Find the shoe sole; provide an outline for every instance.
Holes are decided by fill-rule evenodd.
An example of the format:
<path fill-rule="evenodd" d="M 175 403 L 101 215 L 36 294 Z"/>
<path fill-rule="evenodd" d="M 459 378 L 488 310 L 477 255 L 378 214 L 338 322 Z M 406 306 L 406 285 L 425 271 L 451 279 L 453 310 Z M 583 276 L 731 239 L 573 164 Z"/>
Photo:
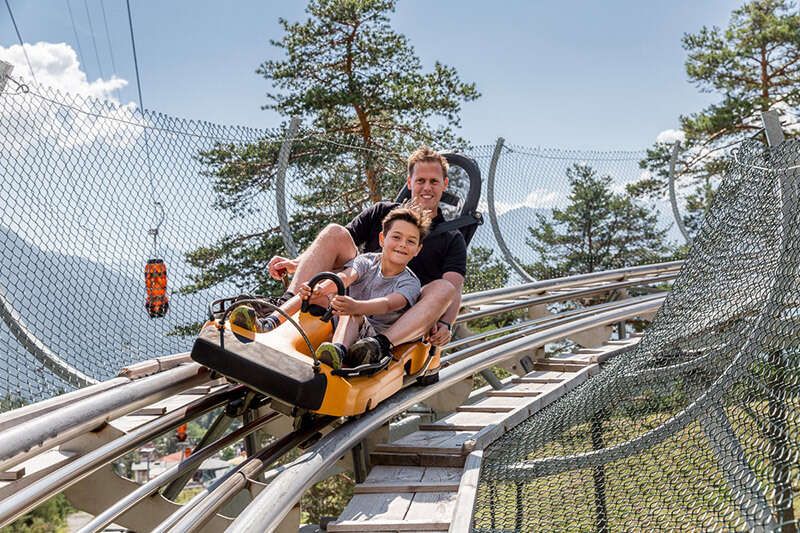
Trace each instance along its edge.
<path fill-rule="evenodd" d="M 342 362 L 338 351 L 334 345 L 328 344 L 326 345 L 321 345 L 316 352 L 317 359 L 321 362 L 326 364 L 335 370 L 342 368 Z"/>

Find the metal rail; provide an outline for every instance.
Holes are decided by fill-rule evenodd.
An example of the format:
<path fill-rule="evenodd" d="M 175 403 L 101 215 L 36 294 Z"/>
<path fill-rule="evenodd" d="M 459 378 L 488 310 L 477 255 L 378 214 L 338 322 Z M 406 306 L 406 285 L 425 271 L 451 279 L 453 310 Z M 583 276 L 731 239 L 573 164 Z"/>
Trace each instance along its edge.
<path fill-rule="evenodd" d="M 670 262 L 639 266 L 564 277 L 534 282 L 510 287 L 506 287 L 468 294 L 462 297 L 462 306 L 475 306 L 493 302 L 503 299 L 519 298 L 538 293 L 560 289 L 578 287 L 590 283 L 613 281 L 620 281 L 628 278 L 655 275 L 678 270 L 683 266 L 683 261 Z"/>
<path fill-rule="evenodd" d="M 422 388 L 412 387 L 402 391 L 378 405 L 375 410 L 347 423 L 324 437 L 295 461 L 283 467 L 283 471 L 263 490 L 232 524 L 228 531 L 241 532 L 259 532 L 275 530 L 301 495 L 318 480 L 322 479 L 340 456 L 392 417 L 433 395 L 446 389 L 463 379 L 493 366 L 522 352 L 598 326 L 610 324 L 655 311 L 660 306 L 660 301 L 651 299 L 644 302 L 634 303 L 624 308 L 605 312 L 548 329 L 488 350 L 476 356 L 449 366 L 440 372 L 440 382 Z"/>
<path fill-rule="evenodd" d="M 82 456 L 50 474 L 21 489 L 0 502 L 0 527 L 4 526 L 42 502 L 55 493 L 69 487 L 85 478 L 109 462 L 154 438 L 176 427 L 188 419 L 193 418 L 223 404 L 245 392 L 244 387 L 238 386 L 213 393 L 198 399 L 157 419 L 145 424 L 122 436 Z"/>
<path fill-rule="evenodd" d="M 0 471 L 4 471 L 43 451 L 94 429 L 107 422 L 209 380 L 209 370 L 197 364 L 192 363 L 110 389 L 13 426 L 0 433 Z"/>

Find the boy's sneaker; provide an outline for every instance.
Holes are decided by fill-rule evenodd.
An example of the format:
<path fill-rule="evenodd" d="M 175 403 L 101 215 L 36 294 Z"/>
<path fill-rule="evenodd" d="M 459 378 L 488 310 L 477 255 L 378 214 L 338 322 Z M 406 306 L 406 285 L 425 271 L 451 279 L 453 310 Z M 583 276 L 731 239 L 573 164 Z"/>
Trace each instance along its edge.
<path fill-rule="evenodd" d="M 256 332 L 260 332 L 260 326 L 258 323 L 255 310 L 251 307 L 247 305 L 241 305 L 234 308 L 228 316 L 230 323 L 248 331 Z"/>
<path fill-rule="evenodd" d="M 349 350 L 349 361 L 353 367 L 368 364 L 374 364 L 379 362 L 385 357 L 391 357 L 391 345 L 388 339 L 384 335 L 380 334 L 375 336 L 362 338 L 354 343 Z"/>
<path fill-rule="evenodd" d="M 324 342 L 317 348 L 316 353 L 315 351 L 318 360 L 326 364 L 335 370 L 340 369 L 347 352 L 346 348 L 342 345 L 338 343 Z"/>

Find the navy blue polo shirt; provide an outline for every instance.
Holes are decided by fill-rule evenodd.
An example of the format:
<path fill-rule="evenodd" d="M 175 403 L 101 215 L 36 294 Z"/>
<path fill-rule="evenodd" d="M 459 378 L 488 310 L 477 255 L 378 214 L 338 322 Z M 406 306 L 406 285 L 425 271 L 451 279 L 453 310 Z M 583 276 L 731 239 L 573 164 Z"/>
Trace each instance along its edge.
<path fill-rule="evenodd" d="M 455 229 L 435 235 L 426 237 L 420 252 L 408 265 L 424 285 L 436 279 L 441 279 L 445 272 L 453 272 L 466 276 L 466 242 L 460 230 Z M 394 202 L 387 202 L 383 201 L 367 208 L 354 218 L 346 227 L 350 233 L 356 245 L 365 252 L 380 252 L 379 234 L 382 229 L 382 221 L 389 212 L 401 204 Z M 438 224 L 444 222 L 444 218 L 439 210 L 436 217 L 432 221 L 430 232 L 434 230 Z"/>

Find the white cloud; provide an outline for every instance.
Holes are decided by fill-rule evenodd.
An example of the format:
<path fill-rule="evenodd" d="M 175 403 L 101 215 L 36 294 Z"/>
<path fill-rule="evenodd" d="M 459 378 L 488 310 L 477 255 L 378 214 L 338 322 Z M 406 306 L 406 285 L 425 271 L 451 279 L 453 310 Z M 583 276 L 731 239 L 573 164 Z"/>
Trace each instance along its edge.
<path fill-rule="evenodd" d="M 38 83 L 64 92 L 103 99 L 117 101 L 112 92 L 124 87 L 129 83 L 125 80 L 114 76 L 107 80 L 100 78 L 90 82 L 82 69 L 76 52 L 71 46 L 65 43 L 57 43 L 39 42 L 34 44 L 25 44 L 25 50 L 19 45 L 13 45 L 7 48 L 0 45 L 0 59 L 12 64 L 14 68 L 13 75 L 19 78 L 30 78 L 30 72 L 25 57 L 26 51 Z"/>
<path fill-rule="evenodd" d="M 518 208 L 553 208 L 558 206 L 563 200 L 557 192 L 540 189 L 535 189 L 528 194 L 521 202 L 495 202 L 495 209 L 498 216 Z M 481 212 L 488 212 L 488 205 L 485 201 L 481 201 L 478 207 Z"/>
<path fill-rule="evenodd" d="M 41 100 L 29 97 L 13 99 L 13 104 L 0 111 L 7 116 L 15 115 L 31 126 L 38 128 L 40 138 L 52 138 L 61 149 L 69 149 L 98 141 L 114 147 L 123 147 L 137 140 L 142 133 L 145 121 L 132 102 L 121 104 L 113 92 L 124 87 L 129 82 L 114 76 L 108 80 L 99 78 L 91 82 L 82 69 L 75 50 L 65 43 L 39 42 L 35 44 L 15 45 L 0 48 L 0 59 L 13 64 L 12 77 L 30 83 L 30 70 L 25 58 L 26 51 L 38 85 L 32 88 L 34 93 L 40 93 L 53 101 L 65 104 L 42 104 Z M 14 90 L 13 84 L 8 84 L 6 90 Z"/>
<path fill-rule="evenodd" d="M 657 135 L 656 142 L 661 143 L 673 144 L 674 142 L 679 141 L 682 143 L 685 141 L 685 133 L 681 130 L 672 129 L 668 129 L 661 132 Z"/>

